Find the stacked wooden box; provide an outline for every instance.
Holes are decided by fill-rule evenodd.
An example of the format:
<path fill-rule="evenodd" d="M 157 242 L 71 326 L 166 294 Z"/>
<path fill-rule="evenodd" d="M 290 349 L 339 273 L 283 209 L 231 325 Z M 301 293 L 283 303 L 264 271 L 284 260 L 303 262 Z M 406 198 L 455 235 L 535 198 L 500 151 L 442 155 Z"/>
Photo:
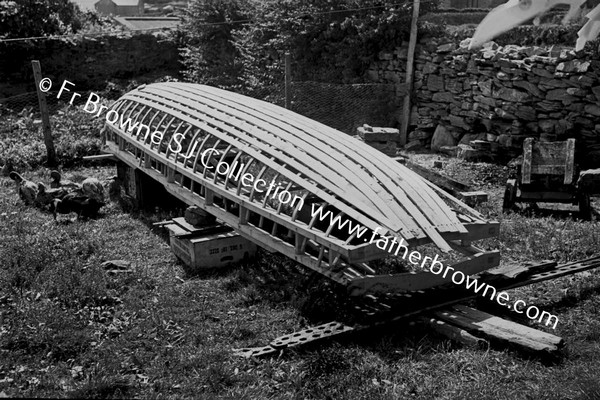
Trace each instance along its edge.
<path fill-rule="evenodd" d="M 389 156 L 395 156 L 397 151 L 397 146 L 396 141 L 399 136 L 399 130 L 394 128 L 374 127 L 364 124 L 363 126 L 357 128 L 358 137 L 364 142 Z"/>

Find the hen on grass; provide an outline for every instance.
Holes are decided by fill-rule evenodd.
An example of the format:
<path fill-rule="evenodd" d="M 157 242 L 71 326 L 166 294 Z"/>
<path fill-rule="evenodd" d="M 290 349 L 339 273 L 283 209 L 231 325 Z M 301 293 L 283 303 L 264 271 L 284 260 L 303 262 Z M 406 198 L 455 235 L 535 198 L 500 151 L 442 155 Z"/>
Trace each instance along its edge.
<path fill-rule="evenodd" d="M 46 206 L 50 206 L 54 199 L 61 199 L 66 196 L 68 192 L 65 188 L 61 188 L 47 189 L 44 183 L 38 182 L 38 191 L 35 202 L 38 207 L 45 208 Z"/>
<path fill-rule="evenodd" d="M 34 204 L 37 196 L 38 190 L 38 186 L 34 182 L 24 179 L 18 172 L 12 171 L 14 172 L 10 172 L 9 177 L 16 182 L 16 186 L 17 193 L 22 200 L 28 205 Z"/>
<path fill-rule="evenodd" d="M 79 190 L 83 187 L 79 184 L 68 180 L 63 180 L 61 174 L 57 171 L 53 169 L 50 174 L 52 181 L 50 185 L 51 188 L 64 188 L 70 190 Z"/>
<path fill-rule="evenodd" d="M 100 181 L 97 178 L 91 177 L 85 179 L 82 183 L 82 187 L 81 192 L 86 196 L 95 200 L 100 203 L 104 203 L 105 199 L 104 187 Z"/>
<path fill-rule="evenodd" d="M 78 219 L 82 217 L 86 218 L 91 217 L 96 217 L 99 210 L 104 204 L 103 202 L 99 202 L 95 199 L 75 193 L 69 193 L 61 199 L 54 199 L 51 204 L 50 209 L 53 214 L 55 221 L 57 217 L 57 213 L 66 214 L 73 212 L 77 213 Z"/>

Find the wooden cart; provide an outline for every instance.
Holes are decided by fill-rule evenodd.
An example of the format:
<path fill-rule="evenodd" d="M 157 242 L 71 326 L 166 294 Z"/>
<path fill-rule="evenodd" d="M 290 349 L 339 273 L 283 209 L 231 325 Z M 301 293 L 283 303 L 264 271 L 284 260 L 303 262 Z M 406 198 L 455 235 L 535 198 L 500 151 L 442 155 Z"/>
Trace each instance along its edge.
<path fill-rule="evenodd" d="M 585 219 L 591 219 L 590 197 L 588 192 L 577 186 L 577 179 L 579 171 L 575 161 L 575 139 L 569 139 L 563 142 L 539 142 L 532 138 L 524 140 L 522 161 L 518 169 L 517 179 L 511 179 L 507 181 L 503 204 L 503 211 L 512 209 L 516 202 L 524 202 L 535 203 L 539 202 L 562 203 L 569 203 L 579 206 L 581 217 Z"/>

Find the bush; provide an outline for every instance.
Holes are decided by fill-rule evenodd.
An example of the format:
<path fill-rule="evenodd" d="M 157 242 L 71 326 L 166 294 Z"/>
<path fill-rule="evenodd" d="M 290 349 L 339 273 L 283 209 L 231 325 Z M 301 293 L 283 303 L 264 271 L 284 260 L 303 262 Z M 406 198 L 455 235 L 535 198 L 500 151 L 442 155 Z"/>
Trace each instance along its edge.
<path fill-rule="evenodd" d="M 52 130 L 58 162 L 64 165 L 72 165 L 86 155 L 99 154 L 101 146 L 101 131 L 104 121 L 99 119 L 92 119 L 90 114 L 84 111 L 79 107 L 65 107 L 50 117 Z M 16 115 L 4 115 L 0 120 L 0 165 L 10 162 L 17 170 L 28 169 L 33 169 L 43 164 L 47 159 L 41 124 L 35 118 L 31 108 L 26 108 Z"/>
<path fill-rule="evenodd" d="M 185 27 L 190 42 L 183 51 L 187 79 L 240 91 L 251 94 L 284 81 L 284 52 L 291 52 L 294 80 L 316 80 L 334 83 L 362 83 L 365 70 L 380 51 L 388 51 L 398 46 L 409 37 L 412 1 L 400 3 L 389 0 L 373 0 L 361 2 L 359 7 L 351 0 L 306 0 L 302 1 L 284 0 L 237 0 L 233 2 L 225 2 L 221 0 L 194 0 Z M 424 2 L 420 12 L 426 13 L 436 8 L 437 2 Z M 230 24 L 210 25 L 205 23 L 230 21 Z"/>
<path fill-rule="evenodd" d="M 379 52 L 393 49 L 409 38 L 411 15 L 411 1 L 401 4 L 397 2 L 374 0 L 360 3 L 361 10 L 357 10 L 355 3 L 345 0 L 326 2 L 314 0 L 299 3 L 291 0 L 278 0 L 259 4 L 254 8 L 253 23 L 245 26 L 237 31 L 235 45 L 239 52 L 243 68 L 242 78 L 245 85 L 252 86 L 261 76 L 267 74 L 273 79 L 281 81 L 283 52 L 289 51 L 294 61 L 293 71 L 295 80 L 318 80 L 333 83 L 363 83 L 364 72 Z M 430 12 L 435 7 L 435 2 L 423 3 L 422 13 Z"/>
<path fill-rule="evenodd" d="M 21 37 L 42 36 L 68 33 L 75 32 L 81 28 L 83 16 L 77 5 L 69 0 L 19 0 L 17 1 L 5 0 L 0 2 L 0 38 L 12 38 Z"/>
<path fill-rule="evenodd" d="M 184 30 L 186 34 L 187 44 L 182 51 L 183 62 L 186 67 L 184 75 L 188 80 L 221 87 L 231 87 L 236 85 L 240 67 L 235 63 L 237 54 L 233 42 L 233 31 L 237 26 L 248 18 L 246 0 L 194 0 L 188 8 L 188 13 L 184 20 Z"/>

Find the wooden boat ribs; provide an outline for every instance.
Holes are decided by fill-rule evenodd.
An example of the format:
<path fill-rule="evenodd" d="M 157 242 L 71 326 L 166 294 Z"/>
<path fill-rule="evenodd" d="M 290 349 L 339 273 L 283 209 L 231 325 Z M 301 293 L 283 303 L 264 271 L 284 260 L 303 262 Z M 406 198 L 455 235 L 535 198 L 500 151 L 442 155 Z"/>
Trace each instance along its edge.
<path fill-rule="evenodd" d="M 437 284 L 428 272 L 381 275 L 367 263 L 390 255 L 369 241 L 377 228 L 380 234 L 402 238 L 410 247 L 433 243 L 443 252 L 458 251 L 467 257 L 455 266 L 470 274 L 499 265 L 498 252 L 485 252 L 470 245 L 470 241 L 497 236 L 499 223 L 486 221 L 479 213 L 424 179 L 409 169 L 362 142 L 334 129 L 275 105 L 234 93 L 204 85 L 169 82 L 142 86 L 124 95 L 111 107 L 120 115 L 116 123 L 107 123 L 105 138 L 108 151 L 133 168 L 141 170 L 160 183 L 172 194 L 190 205 L 196 205 L 232 226 L 241 234 L 269 251 L 277 251 L 341 284 L 352 287 L 352 293 L 416 290 Z M 329 219 L 321 221 L 312 211 L 319 209 L 369 229 L 364 235 L 334 226 Z M 291 201 L 284 202 L 242 179 L 245 174 L 290 194 Z M 223 173 L 220 163 L 227 167 L 227 173 Z"/>

